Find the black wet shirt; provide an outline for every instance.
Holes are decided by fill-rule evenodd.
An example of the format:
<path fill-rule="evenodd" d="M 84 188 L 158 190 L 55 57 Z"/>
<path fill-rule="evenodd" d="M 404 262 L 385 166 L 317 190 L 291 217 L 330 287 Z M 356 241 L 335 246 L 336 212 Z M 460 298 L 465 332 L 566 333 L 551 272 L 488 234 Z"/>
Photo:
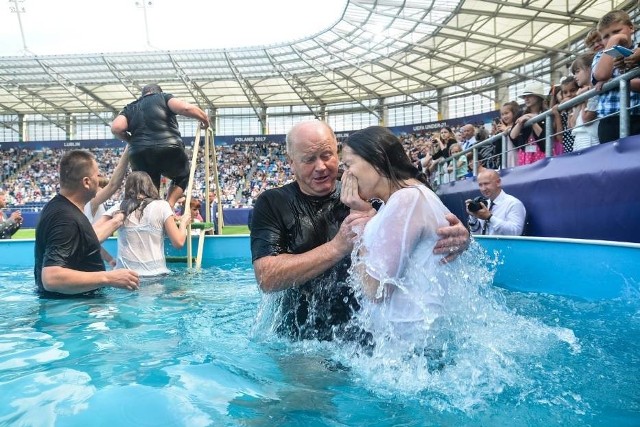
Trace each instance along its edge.
<path fill-rule="evenodd" d="M 174 96 L 170 94 L 160 93 L 143 96 L 126 106 L 119 114 L 126 117 L 128 125 L 127 130 L 131 133 L 130 148 L 131 153 L 135 153 L 139 149 L 143 149 L 149 147 L 183 147 L 183 143 L 179 130 L 176 114 L 171 111 L 167 104 Z"/>
<path fill-rule="evenodd" d="M 336 235 L 342 222 L 349 212 L 349 208 L 340 202 L 339 189 L 324 197 L 312 197 L 301 192 L 298 184 L 294 182 L 279 188 L 267 190 L 257 198 L 253 211 L 251 234 L 252 260 L 280 254 L 299 254 L 304 253 L 329 241 Z M 359 308 L 351 288 L 345 283 L 351 258 L 347 256 L 335 266 L 321 275 L 301 285 L 283 291 L 279 311 L 280 317 L 277 330 L 295 339 L 315 338 L 321 340 L 330 340 L 337 334 L 348 333 L 343 329 L 354 311 Z"/>
<path fill-rule="evenodd" d="M 35 257 L 34 276 L 39 292 L 46 292 L 43 287 L 41 274 L 43 267 L 58 266 L 80 271 L 92 272 L 106 270 L 100 254 L 100 242 L 91 224 L 83 212 L 64 196 L 59 194 L 46 204 L 41 213 L 37 227 L 34 253 Z"/>

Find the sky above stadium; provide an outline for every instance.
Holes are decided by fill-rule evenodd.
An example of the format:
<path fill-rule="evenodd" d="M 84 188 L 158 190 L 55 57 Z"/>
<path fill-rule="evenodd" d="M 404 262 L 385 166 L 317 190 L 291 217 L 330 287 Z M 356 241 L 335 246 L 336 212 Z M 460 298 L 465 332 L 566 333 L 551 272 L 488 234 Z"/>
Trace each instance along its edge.
<path fill-rule="evenodd" d="M 346 4 L 346 0 L 100 0 L 6 0 L 0 14 L 0 56 L 19 56 L 27 54 L 46 55 L 125 52 L 156 50 L 181 50 L 231 48 L 283 43 L 312 35 L 329 27 L 339 19 Z"/>

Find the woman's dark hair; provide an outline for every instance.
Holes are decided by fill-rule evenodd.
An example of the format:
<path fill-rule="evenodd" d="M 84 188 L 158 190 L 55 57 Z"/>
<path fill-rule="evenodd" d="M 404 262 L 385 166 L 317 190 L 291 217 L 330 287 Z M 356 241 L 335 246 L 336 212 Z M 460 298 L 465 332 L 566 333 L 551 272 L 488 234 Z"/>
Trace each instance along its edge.
<path fill-rule="evenodd" d="M 403 181 L 414 178 L 429 186 L 427 176 L 416 168 L 407 155 L 402 144 L 396 135 L 386 128 L 379 126 L 371 126 L 355 133 L 349 136 L 343 144 L 351 149 L 360 157 L 368 163 L 381 175 L 389 179 L 391 183 L 400 187 L 405 187 Z"/>
<path fill-rule="evenodd" d="M 148 204 L 154 200 L 160 199 L 158 191 L 147 172 L 138 171 L 129 173 L 126 181 L 124 198 L 119 208 L 124 212 L 126 218 L 133 212 L 140 208 L 138 217 L 141 218 L 144 210 Z"/>

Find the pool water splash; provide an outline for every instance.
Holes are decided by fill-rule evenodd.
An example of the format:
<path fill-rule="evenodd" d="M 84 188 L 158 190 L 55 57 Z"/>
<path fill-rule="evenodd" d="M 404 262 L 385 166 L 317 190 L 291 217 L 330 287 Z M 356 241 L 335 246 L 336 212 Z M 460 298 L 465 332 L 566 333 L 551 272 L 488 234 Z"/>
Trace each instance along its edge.
<path fill-rule="evenodd" d="M 373 333 L 374 348 L 371 354 L 352 347 L 349 351 L 337 348 L 338 359 L 352 368 L 354 372 L 372 392 L 385 396 L 403 395 L 409 398 L 419 395 L 420 399 L 440 410 L 471 412 L 488 406 L 503 394 L 526 394 L 536 387 L 537 364 L 555 352 L 575 354 L 580 352 L 580 344 L 573 331 L 564 327 L 547 325 L 534 318 L 519 315 L 508 306 L 501 290 L 491 285 L 499 257 L 495 254 L 491 258 L 478 244 L 474 243 L 459 259 L 442 267 L 439 272 L 434 273 L 433 268 L 425 270 L 421 276 L 414 276 L 411 280 L 421 280 L 424 286 L 432 286 L 436 280 L 442 305 L 434 316 L 411 326 L 389 322 L 382 324 L 377 318 L 385 308 L 363 301 L 363 309 L 356 313 L 353 322 Z M 360 302 L 365 298 L 356 275 L 353 285 Z M 421 308 L 427 313 L 433 307 L 426 305 Z M 401 287 L 394 292 L 402 291 Z"/>
<path fill-rule="evenodd" d="M 467 268 L 451 271 L 454 286 L 448 289 L 446 304 L 453 306 L 443 326 L 402 348 L 393 344 L 394 334 L 371 348 L 352 342 L 290 341 L 272 329 L 278 295 L 264 295 L 258 290 L 250 259 L 223 262 L 196 273 L 182 274 L 181 270 L 163 280 L 144 284 L 140 291 L 131 293 L 113 289 L 93 299 L 42 300 L 33 293 L 32 269 L 0 269 L 0 363 L 0 425 L 37 426 L 135 425 L 139 426 L 335 425 L 417 426 L 460 425 L 636 425 L 640 412 L 637 380 L 640 376 L 640 321 L 638 300 L 623 298 L 595 301 L 491 286 L 492 262 L 500 262 L 496 255 L 481 261 L 472 246 Z"/>

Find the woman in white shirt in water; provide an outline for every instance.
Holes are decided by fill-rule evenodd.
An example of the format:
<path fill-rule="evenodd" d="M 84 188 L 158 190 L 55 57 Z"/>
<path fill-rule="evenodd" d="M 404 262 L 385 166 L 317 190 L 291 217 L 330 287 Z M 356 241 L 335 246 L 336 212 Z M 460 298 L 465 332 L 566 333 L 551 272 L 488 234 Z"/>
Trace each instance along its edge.
<path fill-rule="evenodd" d="M 360 317 L 364 328 L 372 332 L 377 342 L 381 334 L 412 341 L 416 334 L 433 329 L 437 319 L 441 317 L 443 310 L 442 298 L 446 290 L 444 272 L 448 267 L 441 262 L 442 256 L 433 254 L 433 249 L 438 239 L 436 229 L 447 225 L 446 215 L 449 211 L 427 184 L 426 176 L 418 171 L 407 156 L 399 139 L 386 128 L 373 126 L 352 134 L 343 144 L 342 155 L 345 171 L 342 177 L 342 200 L 346 203 L 358 195 L 362 200 L 381 199 L 384 203 L 377 213 L 366 225 L 352 257 L 352 276 L 356 289 L 360 287 L 363 297 Z"/>
<path fill-rule="evenodd" d="M 126 180 L 124 199 L 120 205 L 116 205 L 103 215 L 102 220 L 109 219 L 118 211 L 124 212 L 125 218 L 123 225 L 118 231 L 118 251 L 116 261 L 116 268 L 126 268 L 134 270 L 141 276 L 155 276 L 168 274 L 164 252 L 164 238 L 166 233 L 174 248 L 182 248 L 186 239 L 186 228 L 192 219 L 188 209 L 180 219 L 180 225 L 176 226 L 176 219 L 173 210 L 167 201 L 160 199 L 159 194 L 150 177 L 146 172 L 137 171 L 130 173 Z"/>

